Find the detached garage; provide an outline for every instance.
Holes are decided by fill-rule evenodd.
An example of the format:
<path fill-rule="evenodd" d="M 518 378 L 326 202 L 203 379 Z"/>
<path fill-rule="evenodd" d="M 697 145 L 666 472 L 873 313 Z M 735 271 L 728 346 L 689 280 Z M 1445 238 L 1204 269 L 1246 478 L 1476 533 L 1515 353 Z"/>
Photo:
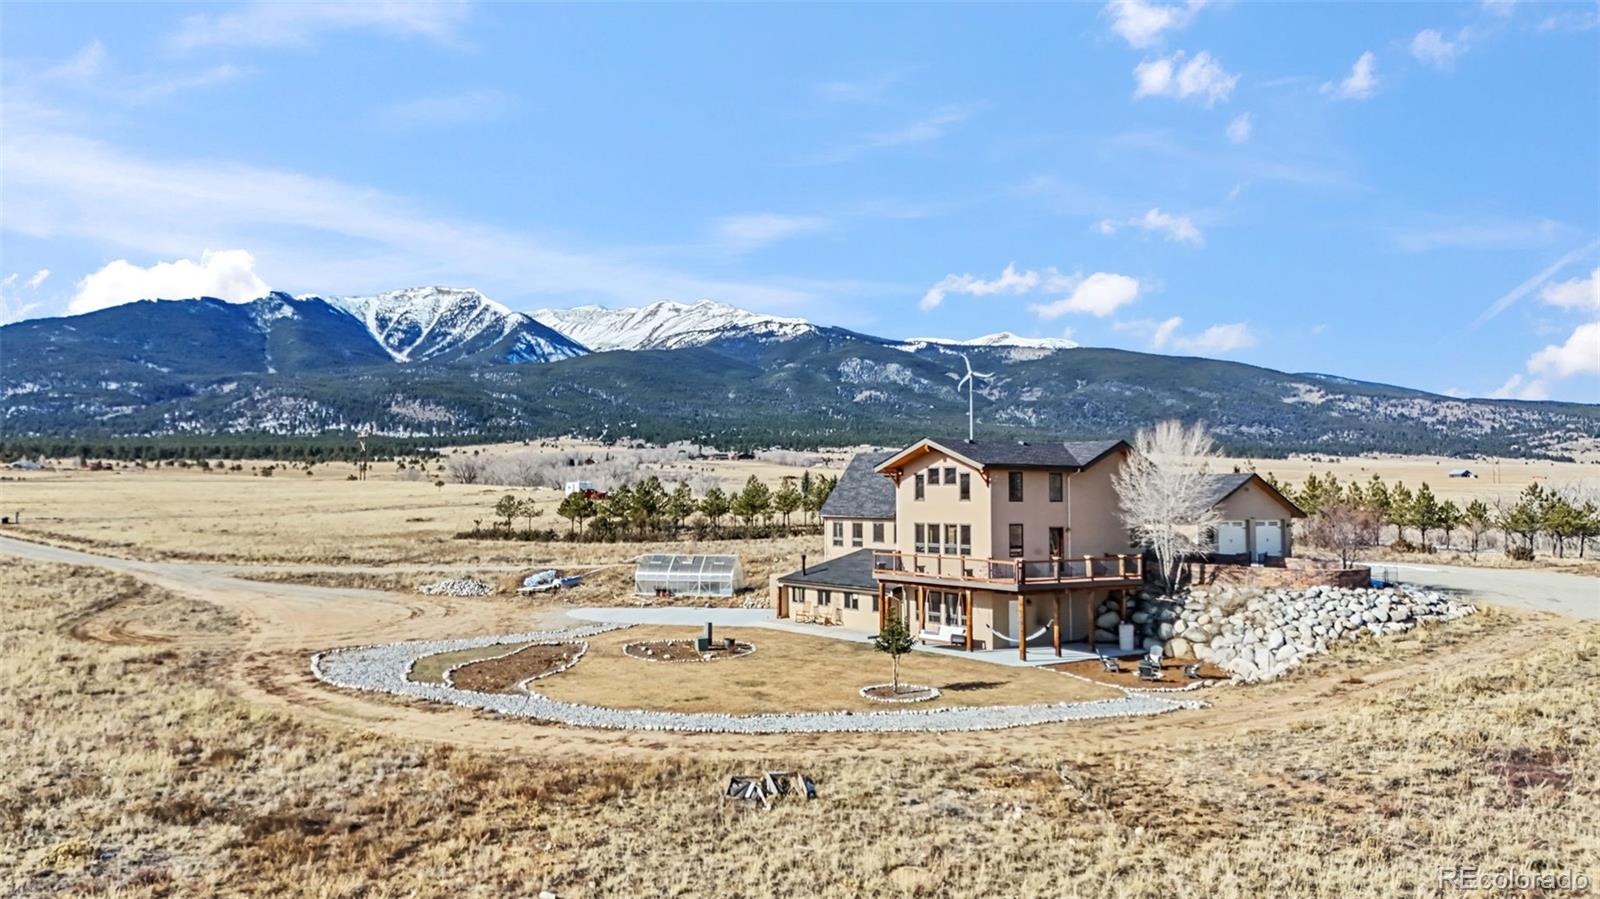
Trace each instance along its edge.
<path fill-rule="evenodd" d="M 1241 562 L 1260 563 L 1292 555 L 1292 519 L 1306 517 L 1305 513 L 1257 474 L 1250 473 L 1213 476 L 1213 506 L 1222 518 L 1215 531 L 1215 552 L 1218 556 L 1238 558 Z"/>

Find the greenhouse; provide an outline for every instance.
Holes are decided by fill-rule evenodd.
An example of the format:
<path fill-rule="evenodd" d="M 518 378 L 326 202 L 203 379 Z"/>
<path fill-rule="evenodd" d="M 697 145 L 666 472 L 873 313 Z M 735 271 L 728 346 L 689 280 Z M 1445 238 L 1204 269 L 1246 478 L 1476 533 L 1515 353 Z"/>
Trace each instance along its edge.
<path fill-rule="evenodd" d="M 646 554 L 639 558 L 635 575 L 635 593 L 639 595 L 658 596 L 731 596 L 744 586 L 742 566 L 737 555 Z"/>

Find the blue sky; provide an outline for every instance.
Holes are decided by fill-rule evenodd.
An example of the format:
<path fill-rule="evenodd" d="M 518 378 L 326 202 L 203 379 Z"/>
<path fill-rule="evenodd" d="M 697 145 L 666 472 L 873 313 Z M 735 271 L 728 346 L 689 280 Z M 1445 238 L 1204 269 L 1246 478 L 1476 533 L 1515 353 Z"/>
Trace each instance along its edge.
<path fill-rule="evenodd" d="M 1141 350 L 1211 356 L 1457 393 L 1600 402 L 1600 7 L 1595 4 L 1118 3 L 1104 5 L 934 6 L 544 6 L 504 4 L 6 5 L 0 39 L 0 267 L 4 318 L 58 315 L 145 296 L 211 293 L 240 300 L 264 289 L 350 295 L 428 283 L 476 287 L 515 308 L 709 298 L 891 336 L 970 336 L 1000 330 Z"/>

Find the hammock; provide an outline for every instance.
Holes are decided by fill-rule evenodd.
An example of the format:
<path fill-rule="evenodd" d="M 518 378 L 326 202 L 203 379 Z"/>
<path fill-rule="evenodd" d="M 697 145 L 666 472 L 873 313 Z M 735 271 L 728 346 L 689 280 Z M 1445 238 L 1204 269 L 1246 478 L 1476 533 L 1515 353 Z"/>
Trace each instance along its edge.
<path fill-rule="evenodd" d="M 1016 645 L 1018 640 L 996 629 L 991 625 L 987 628 L 995 638 L 1010 645 Z M 1037 631 L 1027 636 L 1025 640 L 1032 641 L 1037 639 L 1048 633 L 1055 623 L 1055 619 L 1052 619 Z"/>

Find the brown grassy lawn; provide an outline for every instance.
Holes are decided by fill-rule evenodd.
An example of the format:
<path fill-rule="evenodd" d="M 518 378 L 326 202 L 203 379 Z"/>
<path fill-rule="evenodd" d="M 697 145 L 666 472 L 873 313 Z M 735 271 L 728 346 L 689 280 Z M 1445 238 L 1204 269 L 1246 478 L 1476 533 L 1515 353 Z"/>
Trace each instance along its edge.
<path fill-rule="evenodd" d="M 692 639 L 701 633 L 696 629 L 635 627 L 591 637 L 589 653 L 573 669 L 538 681 L 532 689 L 556 699 L 597 706 L 738 713 L 885 709 L 886 705 L 866 700 L 856 692 L 863 686 L 889 681 L 890 659 L 863 641 L 846 641 L 759 629 L 719 629 L 716 635 L 754 643 L 756 651 L 746 656 L 706 663 L 662 663 L 629 657 L 622 652 L 623 644 L 656 639 Z M 944 692 L 939 699 L 918 706 L 1020 704 L 1110 698 L 1122 695 L 1049 672 L 1012 668 L 916 651 L 902 658 L 902 682 L 934 685 Z"/>
<path fill-rule="evenodd" d="M 793 740 L 731 758 L 694 752 L 697 741 L 663 734 L 629 758 L 585 752 L 584 732 L 570 731 L 570 752 L 537 755 L 452 748 L 260 711 L 215 688 L 231 656 L 173 645 L 111 646 L 75 639 L 72 626 L 92 610 L 121 602 L 168 632 L 230 633 L 238 623 L 124 578 L 6 559 L 0 574 L 0 860 L 0 895 L 337 897 L 564 896 L 790 897 L 1019 896 L 1397 897 L 1453 895 L 1434 886 L 1437 866 L 1459 861 L 1485 869 L 1600 871 L 1600 627 L 1572 625 L 1536 652 L 1491 666 L 1403 680 L 1390 689 L 1314 697 L 1307 714 L 1282 723 L 1265 714 L 1235 732 L 1207 731 L 1205 712 L 1170 720 L 1049 728 L 992 735 L 884 738 L 877 752 L 853 751 L 863 741 Z M 725 805 L 715 798 L 729 773 L 798 767 L 817 779 L 822 799 L 761 812 Z M 1376 650 L 1351 675 L 1410 656 Z M 1495 639 L 1492 627 L 1450 651 Z"/>
<path fill-rule="evenodd" d="M 507 643 L 450 652 L 437 653 L 420 658 L 413 666 L 409 676 L 410 680 L 421 683 L 443 683 L 444 672 L 454 667 L 476 661 L 501 656 L 515 651 L 527 645 L 526 643 Z"/>

